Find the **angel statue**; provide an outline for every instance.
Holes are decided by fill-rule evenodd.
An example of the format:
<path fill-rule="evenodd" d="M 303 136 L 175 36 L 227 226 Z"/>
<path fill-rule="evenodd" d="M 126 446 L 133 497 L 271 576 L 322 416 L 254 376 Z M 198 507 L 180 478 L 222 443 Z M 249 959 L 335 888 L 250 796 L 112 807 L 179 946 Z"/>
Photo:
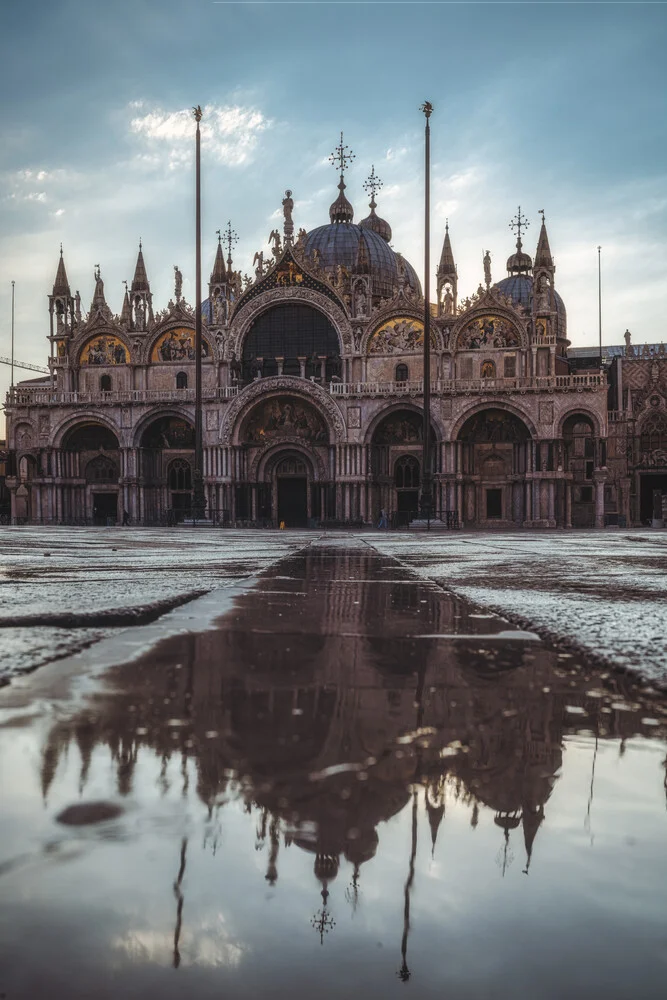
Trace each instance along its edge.
<path fill-rule="evenodd" d="M 256 252 L 253 261 L 253 266 L 258 265 L 255 269 L 255 277 L 259 280 L 263 276 L 264 270 L 264 256 L 262 251 L 258 251 L 260 252 Z"/>
<path fill-rule="evenodd" d="M 285 197 L 282 202 L 284 218 L 284 235 L 286 244 L 291 244 L 293 240 L 294 226 L 292 216 L 292 211 L 294 206 L 294 202 L 292 198 L 292 190 L 285 190 Z"/>
<path fill-rule="evenodd" d="M 175 280 L 175 294 L 176 302 L 180 301 L 182 293 L 182 283 L 183 279 L 182 274 L 178 266 L 174 264 Z"/>
<path fill-rule="evenodd" d="M 273 254 L 276 259 L 280 256 L 281 252 L 281 239 L 279 231 L 277 229 L 273 229 L 268 238 L 268 244 L 274 243 L 272 250 Z"/>
<path fill-rule="evenodd" d="M 296 242 L 295 249 L 297 252 L 301 252 L 305 250 L 305 246 L 307 237 L 307 232 L 305 228 L 301 227 L 298 232 L 297 240 Z"/>

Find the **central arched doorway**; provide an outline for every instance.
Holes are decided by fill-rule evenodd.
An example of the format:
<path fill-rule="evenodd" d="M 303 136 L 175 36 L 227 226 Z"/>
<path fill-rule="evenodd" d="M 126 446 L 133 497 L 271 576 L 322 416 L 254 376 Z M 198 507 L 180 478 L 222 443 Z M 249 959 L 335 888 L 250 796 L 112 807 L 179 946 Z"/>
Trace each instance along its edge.
<path fill-rule="evenodd" d="M 461 451 L 461 470 L 463 474 L 463 516 L 466 523 L 495 524 L 504 523 L 522 523 L 526 518 L 526 499 L 524 495 L 524 483 L 527 470 L 531 468 L 530 455 L 531 434 L 525 423 L 512 412 L 498 408 L 490 408 L 476 412 L 465 421 L 458 435 Z"/>
<path fill-rule="evenodd" d="M 308 501 L 310 470 L 303 456 L 293 453 L 281 453 L 275 465 L 274 472 L 276 490 L 277 518 L 279 524 L 284 523 L 286 527 L 305 527 L 308 522 Z"/>
<path fill-rule="evenodd" d="M 194 459 L 194 428 L 187 418 L 173 415 L 164 415 L 156 418 L 143 430 L 140 440 L 139 455 L 139 471 L 143 497 L 143 518 L 145 523 L 158 523 L 166 519 L 183 520 L 191 505 L 192 471 Z"/>
<path fill-rule="evenodd" d="M 63 488 L 63 520 L 73 520 L 85 512 L 84 519 L 100 527 L 117 523 L 122 513 L 119 508 L 121 491 L 119 485 L 121 458 L 118 438 L 110 428 L 98 423 L 86 422 L 72 427 L 64 437 L 62 442 L 64 470 L 67 478 L 76 481 L 76 485 Z M 82 479 L 85 483 L 85 488 L 80 485 Z"/>

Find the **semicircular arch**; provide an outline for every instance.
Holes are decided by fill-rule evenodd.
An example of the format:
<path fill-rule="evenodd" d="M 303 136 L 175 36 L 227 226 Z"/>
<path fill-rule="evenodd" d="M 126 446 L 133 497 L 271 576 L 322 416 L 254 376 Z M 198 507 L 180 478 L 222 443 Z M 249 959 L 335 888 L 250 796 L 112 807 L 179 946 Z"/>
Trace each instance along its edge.
<path fill-rule="evenodd" d="M 364 443 L 371 444 L 374 436 L 379 427 L 386 418 L 392 415 L 407 411 L 412 414 L 418 414 L 423 421 L 423 408 L 412 402 L 406 399 L 402 399 L 382 408 L 370 421 L 364 436 Z M 444 430 L 439 420 L 433 412 L 431 414 L 431 427 L 437 441 L 442 441 L 444 438 Z"/>
<path fill-rule="evenodd" d="M 154 410 L 144 415 L 135 426 L 132 431 L 133 447 L 142 447 L 142 439 L 146 431 L 155 423 L 165 418 L 171 418 L 183 421 L 187 423 L 194 429 L 194 418 L 193 414 L 184 408 L 173 406 Z"/>
<path fill-rule="evenodd" d="M 518 407 L 503 401 L 495 401 L 491 402 L 482 402 L 472 405 L 459 415 L 452 427 L 451 436 L 452 441 L 458 440 L 461 431 L 468 420 L 472 417 L 486 410 L 498 410 L 506 412 L 519 419 L 526 427 L 531 438 L 537 439 L 539 437 L 536 426 L 532 418 Z"/>
<path fill-rule="evenodd" d="M 330 395 L 315 383 L 291 376 L 278 376 L 255 380 L 235 397 L 223 416 L 220 431 L 220 443 L 225 444 L 244 444 L 240 437 L 240 432 L 249 413 L 260 401 L 279 396 L 292 396 L 311 405 L 323 419 L 328 430 L 330 443 L 341 442 L 345 439 L 346 429 L 342 414 Z"/>
<path fill-rule="evenodd" d="M 79 426 L 94 424 L 102 426 L 110 431 L 115 435 L 120 447 L 127 446 L 128 441 L 125 441 L 121 430 L 115 422 L 105 415 L 100 414 L 98 410 L 79 410 L 76 414 L 66 417 L 55 427 L 52 437 L 52 443 L 54 448 L 62 448 L 64 440 L 70 431 L 74 430 Z"/>
<path fill-rule="evenodd" d="M 564 425 L 568 422 L 574 422 L 574 418 L 580 417 L 582 420 L 590 422 L 595 436 L 598 437 L 602 436 L 602 430 L 599 415 L 585 407 L 577 406 L 563 413 L 559 418 L 557 425 L 557 437 L 562 439 L 564 431 Z"/>
<path fill-rule="evenodd" d="M 236 354 L 237 358 L 241 358 L 246 338 L 259 318 L 277 305 L 306 305 L 324 315 L 331 325 L 339 341 L 339 351 L 341 355 L 352 352 L 353 346 L 352 328 L 349 319 L 341 308 L 329 298 L 316 290 L 304 288 L 275 288 L 260 294 L 243 309 L 237 319 L 232 318 L 232 331 L 229 338 L 230 348 Z"/>

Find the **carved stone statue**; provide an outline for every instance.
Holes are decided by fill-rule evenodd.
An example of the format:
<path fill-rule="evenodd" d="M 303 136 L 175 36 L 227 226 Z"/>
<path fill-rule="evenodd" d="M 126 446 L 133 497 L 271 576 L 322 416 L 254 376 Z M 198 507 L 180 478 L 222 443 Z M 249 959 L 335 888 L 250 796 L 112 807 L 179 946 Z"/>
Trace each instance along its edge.
<path fill-rule="evenodd" d="M 295 250 L 298 252 L 303 252 L 305 249 L 305 245 L 307 236 L 307 232 L 303 227 L 299 229 L 297 239 L 295 246 Z"/>
<path fill-rule="evenodd" d="M 292 197 L 292 193 L 289 189 L 285 191 L 285 197 L 282 202 L 284 221 L 284 239 L 286 247 L 293 243 L 294 226 L 292 216 L 294 204 Z"/>
<path fill-rule="evenodd" d="M 484 255 L 483 262 L 484 269 L 485 283 L 488 290 L 492 282 L 491 271 L 491 258 L 490 251 L 486 250 Z"/>
<path fill-rule="evenodd" d="M 549 289 L 546 277 L 543 275 L 539 278 L 536 299 L 536 308 L 538 312 L 543 311 L 548 311 L 550 307 L 549 304 Z"/>
<path fill-rule="evenodd" d="M 227 320 L 227 300 L 222 294 L 218 293 L 213 300 L 213 306 L 212 313 L 214 325 L 224 325 Z"/>
<path fill-rule="evenodd" d="M 454 300 L 450 285 L 445 285 L 445 293 L 443 299 L 443 313 L 446 315 L 452 315 L 454 310 Z"/>
<path fill-rule="evenodd" d="M 81 314 L 81 296 L 79 291 L 77 288 L 75 295 L 75 315 L 77 324 L 81 324 L 82 315 Z"/>
<path fill-rule="evenodd" d="M 627 328 L 624 334 L 624 336 L 626 350 L 626 354 L 630 353 L 632 345 L 631 344 L 631 332 Z"/>
<path fill-rule="evenodd" d="M 355 312 L 357 317 L 363 317 L 366 313 L 367 298 L 363 287 L 359 287 L 356 292 L 355 301 L 356 308 Z"/>
<path fill-rule="evenodd" d="M 175 278 L 175 298 L 177 303 L 180 302 L 181 297 L 182 293 L 182 274 L 178 266 L 176 265 L 174 266 Z"/>
<path fill-rule="evenodd" d="M 269 244 L 273 243 L 272 251 L 275 258 L 280 257 L 282 251 L 280 234 L 278 230 L 274 228 L 267 239 Z"/>
<path fill-rule="evenodd" d="M 236 353 L 232 350 L 230 360 L 230 369 L 232 381 L 240 381 L 242 374 L 242 367 L 240 361 L 236 358 Z"/>
<path fill-rule="evenodd" d="M 253 261 L 253 266 L 257 265 L 255 268 L 255 276 L 257 280 L 262 279 L 264 272 L 264 258 L 263 251 L 258 251 L 260 252 L 256 252 Z"/>
<path fill-rule="evenodd" d="M 135 328 L 139 331 L 143 331 L 145 328 L 145 311 L 143 301 L 138 295 L 135 299 Z"/>

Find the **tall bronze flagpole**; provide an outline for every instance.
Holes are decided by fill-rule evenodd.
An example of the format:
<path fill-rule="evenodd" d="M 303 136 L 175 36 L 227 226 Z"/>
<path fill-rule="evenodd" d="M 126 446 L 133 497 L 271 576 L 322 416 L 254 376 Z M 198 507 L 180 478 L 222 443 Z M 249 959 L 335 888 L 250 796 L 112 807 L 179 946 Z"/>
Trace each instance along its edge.
<path fill-rule="evenodd" d="M 193 520 L 197 521 L 204 517 L 206 502 L 203 479 L 202 397 L 202 310 L 201 287 L 201 187 L 200 142 L 200 123 L 202 116 L 201 106 L 193 107 L 193 113 L 196 123 L 196 291 L 195 318 L 195 456 L 193 480 Z"/>
<path fill-rule="evenodd" d="M 601 288 L 601 246 L 597 246 L 598 258 L 598 308 L 599 330 L 599 354 L 600 370 L 602 371 L 603 362 L 602 343 L 602 311 Z"/>
<path fill-rule="evenodd" d="M 421 516 L 428 523 L 433 515 L 432 478 L 430 447 L 430 405 L 431 390 L 430 367 L 430 193 L 430 126 L 429 121 L 433 108 L 430 102 L 425 102 L 420 109 L 425 114 L 425 199 L 424 252 L 425 256 L 424 275 L 424 334 L 423 357 L 423 435 L 422 468 Z"/>

